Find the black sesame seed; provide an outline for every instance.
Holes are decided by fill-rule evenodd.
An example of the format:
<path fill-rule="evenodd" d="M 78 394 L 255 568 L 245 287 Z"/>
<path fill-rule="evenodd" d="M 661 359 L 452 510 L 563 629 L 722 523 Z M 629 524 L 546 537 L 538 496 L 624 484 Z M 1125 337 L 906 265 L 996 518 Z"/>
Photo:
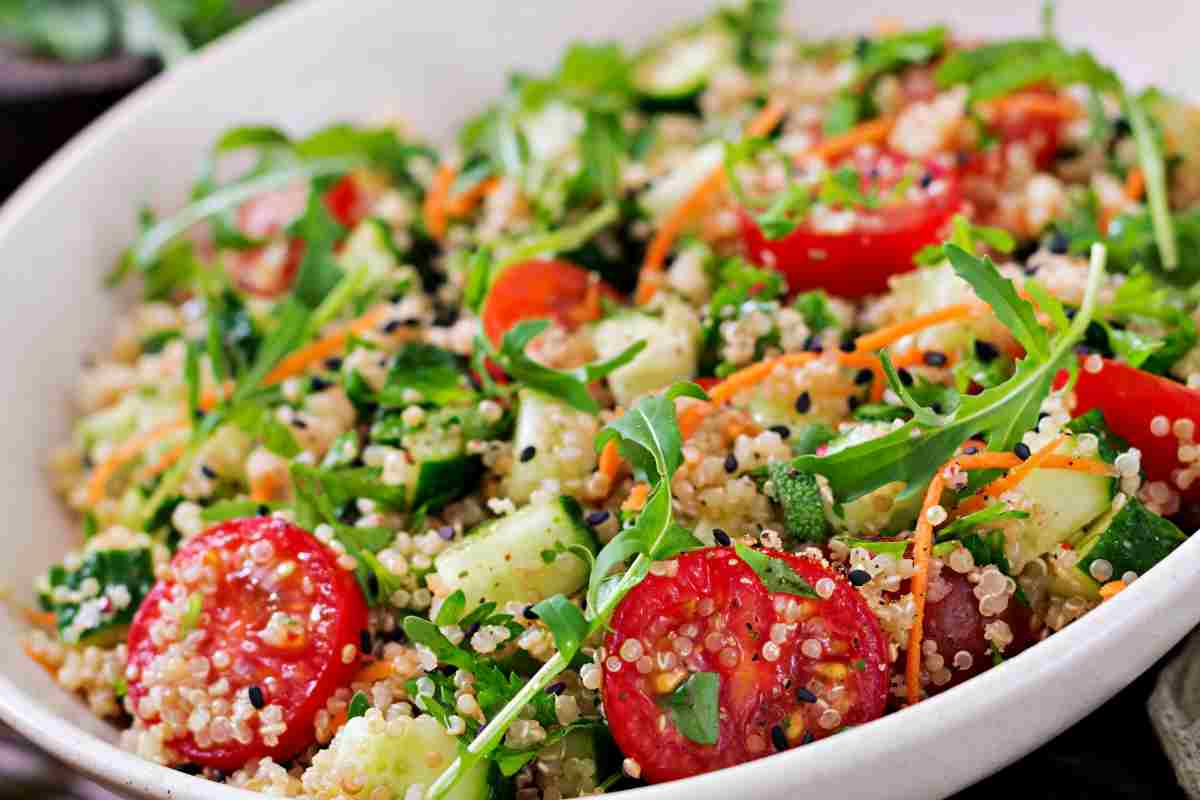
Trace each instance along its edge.
<path fill-rule="evenodd" d="M 971 455 L 975 454 L 979 452 L 979 448 L 975 446 L 970 446 L 963 449 L 964 454 Z"/>
<path fill-rule="evenodd" d="M 778 751 L 782 751 L 788 749 L 788 742 L 781 725 L 776 725 L 771 728 L 771 738 L 774 745 Z"/>
<path fill-rule="evenodd" d="M 474 622 L 465 629 L 464 634 L 464 639 L 468 642 L 481 627 L 482 623 L 478 622 Z"/>
<path fill-rule="evenodd" d="M 525 607 L 523 611 L 523 615 L 525 619 L 530 620 L 534 620 L 539 619 L 539 615 L 537 613 L 531 605 Z"/>
<path fill-rule="evenodd" d="M 817 334 L 813 334 L 807 337 L 803 345 L 803 349 L 808 352 L 819 353 L 824 351 Z"/>
<path fill-rule="evenodd" d="M 863 368 L 858 371 L 855 376 L 854 381 L 857 385 L 863 385 L 869 383 L 873 378 L 874 374 L 872 370 L 868 368 Z"/>
<path fill-rule="evenodd" d="M 811 743 L 816 740 L 811 732 L 806 730 L 800 740 L 800 745 L 806 745 Z"/>
<path fill-rule="evenodd" d="M 263 709 L 266 704 L 266 699 L 263 690 L 258 686 L 251 686 L 248 690 L 248 694 L 251 705 L 257 710 Z"/>
<path fill-rule="evenodd" d="M 936 414 L 941 414 L 943 411 L 943 405 L 939 402 L 933 402 L 930 406 L 931 410 Z"/>
<path fill-rule="evenodd" d="M 310 381 L 310 388 L 312 392 L 321 392 L 330 387 L 333 384 L 329 381 L 319 377 L 313 377 Z"/>
<path fill-rule="evenodd" d="M 303 419 L 297 417 L 293 419 L 291 424 L 296 428 L 302 430 L 306 429 L 307 425 Z"/>
<path fill-rule="evenodd" d="M 257 512 L 258 516 L 268 516 L 271 514 L 271 510 L 268 505 L 262 504 L 257 507 Z"/>
<path fill-rule="evenodd" d="M 374 571 L 369 571 L 367 574 L 368 592 L 371 597 L 377 597 L 379 594 L 381 589 L 378 576 Z"/>
<path fill-rule="evenodd" d="M 818 698 L 812 691 L 805 687 L 799 687 L 796 692 L 798 701 L 804 703 L 816 703 Z"/>
<path fill-rule="evenodd" d="M 857 59 L 861 60 L 865 58 L 870 48 L 870 40 L 864 36 L 859 36 L 855 43 L 854 50 L 854 54 Z"/>
<path fill-rule="evenodd" d="M 546 687 L 546 692 L 552 695 L 560 695 L 566 688 L 565 682 L 557 682 Z"/>
<path fill-rule="evenodd" d="M 934 176 L 929 172 L 925 172 L 922 176 L 920 180 L 920 187 L 923 189 L 927 189 L 932 184 L 934 180 Z"/>
<path fill-rule="evenodd" d="M 536 449 L 532 444 L 522 449 L 519 454 L 519 460 L 523 463 L 530 461 L 536 456 Z"/>
<path fill-rule="evenodd" d="M 724 460 L 724 468 L 727 473 L 731 474 L 736 472 L 738 468 L 738 461 L 736 457 L 733 453 L 728 453 Z"/>
<path fill-rule="evenodd" d="M 1028 459 L 1031 455 L 1031 450 L 1025 443 L 1021 442 L 1012 449 L 1016 456 L 1022 460 Z"/>
<path fill-rule="evenodd" d="M 324 360 L 324 365 L 328 370 L 335 371 L 339 370 L 342 366 L 343 362 L 340 357 L 332 357 Z"/>
<path fill-rule="evenodd" d="M 872 576 L 867 571 L 859 569 L 853 569 L 846 575 L 853 586 L 858 587 L 870 582 Z"/>
<path fill-rule="evenodd" d="M 1049 238 L 1046 245 L 1048 250 L 1052 253 L 1061 255 L 1068 253 L 1070 246 L 1070 242 L 1067 236 L 1061 231 L 1055 230 Z"/>
<path fill-rule="evenodd" d="M 854 352 L 856 348 L 854 340 L 851 338 L 844 338 L 839 344 L 839 348 L 842 352 L 849 353 Z"/>
<path fill-rule="evenodd" d="M 998 349 L 989 342 L 982 340 L 976 340 L 974 343 L 974 352 L 976 357 L 983 362 L 990 362 L 998 356 Z"/>
<path fill-rule="evenodd" d="M 197 764 L 188 762 L 177 766 L 176 769 L 188 775 L 198 775 L 202 772 L 202 768 Z"/>
<path fill-rule="evenodd" d="M 1068 320 L 1074 320 L 1078 312 L 1078 309 L 1073 307 L 1067 307 L 1064 312 Z"/>
<path fill-rule="evenodd" d="M 898 374 L 900 381 L 903 386 L 912 386 L 914 381 L 912 374 L 906 369 L 902 368 L 898 370 Z"/>
<path fill-rule="evenodd" d="M 769 427 L 768 430 L 778 434 L 781 438 L 785 440 L 789 438 L 791 432 L 788 426 L 780 424 Z"/>
<path fill-rule="evenodd" d="M 200 468 L 201 474 L 206 478 L 210 479 L 214 479 L 217 477 L 217 473 L 207 464 L 202 464 Z"/>
<path fill-rule="evenodd" d="M 940 367 L 945 366 L 948 362 L 948 358 L 945 353 L 930 350 L 924 352 L 922 357 L 925 364 L 932 367 Z"/>
<path fill-rule="evenodd" d="M 383 333 L 391 334 L 399 330 L 403 323 L 399 320 L 390 320 L 382 327 Z"/>
<path fill-rule="evenodd" d="M 861 399 L 856 396 L 851 396 L 848 400 L 848 407 L 850 412 L 854 412 L 858 408 L 861 403 Z"/>
<path fill-rule="evenodd" d="M 370 633 L 366 630 L 362 630 L 360 633 L 360 651 L 364 654 L 369 654 L 372 649 L 372 641 Z"/>
<path fill-rule="evenodd" d="M 1032 277 L 1036 275 L 1040 267 L 1032 264 L 1027 264 L 1022 267 L 1022 271 L 1024 275 L 1028 277 Z"/>
<path fill-rule="evenodd" d="M 798 396 L 794 404 L 795 410 L 800 413 L 807 413 L 811 408 L 811 397 L 809 392 L 805 391 Z"/>
<path fill-rule="evenodd" d="M 723 529 L 718 528 L 714 528 L 712 532 L 715 541 L 722 546 L 729 546 L 733 543 L 730 537 Z"/>
<path fill-rule="evenodd" d="M 605 510 L 599 510 L 588 513 L 585 519 L 586 523 L 590 526 L 597 526 L 607 521 L 610 516 L 610 512 Z"/>
<path fill-rule="evenodd" d="M 447 525 L 438 528 L 437 533 L 440 538 L 445 541 L 449 541 L 453 539 L 454 535 L 454 527 Z"/>
<path fill-rule="evenodd" d="M 1118 138 L 1129 136 L 1132 132 L 1131 124 L 1126 116 L 1122 115 L 1115 118 L 1112 124 L 1114 136 Z"/>

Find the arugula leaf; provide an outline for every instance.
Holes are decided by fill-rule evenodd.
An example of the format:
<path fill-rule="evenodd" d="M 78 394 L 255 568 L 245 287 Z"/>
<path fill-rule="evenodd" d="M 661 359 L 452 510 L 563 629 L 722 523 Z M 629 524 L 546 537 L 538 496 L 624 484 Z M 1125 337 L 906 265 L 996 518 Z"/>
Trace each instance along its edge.
<path fill-rule="evenodd" d="M 331 214 L 322 199 L 323 191 L 327 187 L 323 181 L 316 180 L 310 190 L 304 214 L 287 227 L 288 235 L 305 241 L 304 254 L 293 283 L 291 296 L 310 309 L 316 309 L 329 293 L 342 279 L 344 272 L 334 257 L 334 246 L 344 235 L 345 229 Z"/>
<path fill-rule="evenodd" d="M 1004 503 L 997 503 L 954 520 L 939 530 L 936 537 L 939 542 L 963 537 L 976 531 L 981 526 L 1009 519 L 1024 519 L 1030 516 L 1028 512 L 1008 508 Z"/>
<path fill-rule="evenodd" d="M 768 240 L 775 241 L 786 237 L 792 233 L 807 216 L 813 204 L 812 186 L 805 184 L 794 182 L 788 184 L 782 192 L 778 193 L 763 212 L 755 216 L 755 220 L 763 234 Z"/>
<path fill-rule="evenodd" d="M 1150 121 L 1140 98 L 1134 98 L 1122 89 L 1121 96 L 1122 108 L 1130 123 L 1137 149 L 1138 161 L 1144 175 L 1148 205 L 1156 243 L 1163 267 L 1168 272 L 1175 270 L 1180 264 L 1179 251 L 1170 211 L 1165 166 L 1161 150 L 1152 130 Z"/>
<path fill-rule="evenodd" d="M 598 453 L 611 441 L 616 441 L 621 456 L 633 466 L 636 477 L 654 486 L 665 480 L 669 480 L 682 464 L 682 442 L 677 425 L 674 400 L 678 397 L 685 396 L 707 401 L 707 396 L 696 384 L 682 383 L 675 385 L 661 395 L 644 397 L 625 414 L 609 423 L 596 437 L 595 446 Z"/>
<path fill-rule="evenodd" d="M 739 544 L 733 545 L 737 554 L 758 576 L 768 591 L 806 597 L 818 597 L 813 587 L 788 564 L 783 560 Z"/>
<path fill-rule="evenodd" d="M 404 398 L 406 391 L 415 390 L 421 394 L 422 402 L 440 406 L 470 403 L 475 397 L 475 393 L 470 387 L 456 357 L 450 352 L 429 344 L 413 342 L 404 345 L 395 355 L 384 386 L 378 394 L 378 403 L 389 406 L 408 405 Z"/>
<path fill-rule="evenodd" d="M 762 71 L 768 63 L 770 50 L 780 35 L 783 6 L 782 0 L 748 0 L 742 9 L 725 8 L 720 11 L 718 17 L 736 37 L 736 57 L 741 66 L 752 71 Z"/>
<path fill-rule="evenodd" d="M 533 608 L 539 618 L 550 630 L 553 635 L 557 649 L 566 662 L 570 662 L 578 651 L 589 632 L 587 622 L 579 608 L 561 595 L 555 595 L 539 602 Z"/>
<path fill-rule="evenodd" d="M 974 257 L 956 245 L 946 245 L 946 254 L 956 273 L 970 284 L 980 298 L 989 304 L 999 320 L 1012 334 L 1031 356 L 1044 360 L 1049 355 L 1049 339 L 1045 330 L 1037 321 L 1036 314 L 1031 304 L 1019 297 L 1012 283 L 1001 276 L 993 263 L 986 256 L 981 260 Z"/>
<path fill-rule="evenodd" d="M 720 676 L 713 672 L 698 672 L 693 674 L 669 695 L 658 700 L 659 705 L 669 711 L 676 728 L 686 738 L 699 744 L 711 745 L 716 743 L 719 735 L 719 698 Z"/>
<path fill-rule="evenodd" d="M 499 351 L 494 350 L 488 340 L 482 336 L 476 338 L 476 351 L 490 357 L 517 382 L 560 400 L 581 411 L 594 414 L 600 411 L 599 405 L 591 395 L 588 384 L 599 380 L 633 360 L 646 346 L 645 340 L 639 340 L 611 359 L 593 362 L 570 370 L 557 370 L 542 365 L 525 354 L 525 349 L 531 341 L 549 327 L 549 320 L 522 320 L 504 334 Z"/>

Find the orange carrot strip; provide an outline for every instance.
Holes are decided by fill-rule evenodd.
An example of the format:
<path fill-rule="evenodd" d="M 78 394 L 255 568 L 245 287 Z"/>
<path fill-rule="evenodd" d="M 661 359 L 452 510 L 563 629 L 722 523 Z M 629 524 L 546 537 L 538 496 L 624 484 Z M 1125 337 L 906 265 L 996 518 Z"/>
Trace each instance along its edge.
<path fill-rule="evenodd" d="M 477 183 L 465 191 L 448 198 L 445 205 L 445 211 L 448 217 L 460 217 L 467 214 L 484 198 L 495 191 L 498 187 L 500 182 L 498 177 L 492 176 Z"/>
<path fill-rule="evenodd" d="M 628 497 L 621 506 L 622 510 L 631 511 L 637 511 L 644 507 L 650 491 L 649 485 L 645 483 L 638 483 L 633 486 Z"/>
<path fill-rule="evenodd" d="M 391 677 L 394 672 L 394 665 L 389 661 L 383 660 L 379 660 L 370 663 L 361 668 L 352 678 L 351 683 L 373 683 Z"/>
<path fill-rule="evenodd" d="M 844 133 L 824 139 L 808 150 L 805 155 L 817 156 L 826 160 L 835 159 L 851 152 L 861 145 L 881 142 L 889 135 L 895 123 L 895 115 L 885 115 L 861 124 Z"/>
<path fill-rule="evenodd" d="M 265 472 L 256 480 L 251 482 L 250 487 L 250 496 L 253 501 L 257 503 L 268 503 L 275 500 L 279 489 L 282 488 L 274 473 L 269 472 Z"/>
<path fill-rule="evenodd" d="M 609 440 L 602 450 L 599 458 L 598 467 L 599 471 L 606 476 L 611 484 L 616 481 L 622 462 L 615 440 Z"/>
<path fill-rule="evenodd" d="M 1145 179 L 1144 174 L 1140 168 L 1133 168 L 1128 172 L 1124 186 L 1124 192 L 1128 199 L 1135 201 L 1140 200 L 1145 190 Z"/>
<path fill-rule="evenodd" d="M 858 337 L 854 342 L 858 351 L 878 350 L 906 336 L 932 326 L 955 320 L 966 319 L 988 307 L 978 303 L 960 303 L 951 305 L 933 312 L 917 316 Z"/>
<path fill-rule="evenodd" d="M 181 457 L 187 448 L 186 444 L 179 444 L 166 451 L 154 464 L 148 465 L 139 472 L 139 480 L 145 481 L 167 470 Z"/>
<path fill-rule="evenodd" d="M 428 233 L 434 238 L 439 240 L 444 237 L 448 226 L 448 205 L 450 197 L 450 190 L 457 173 L 457 169 L 447 162 L 440 165 L 433 177 L 423 203 L 422 212 L 424 224 Z"/>
<path fill-rule="evenodd" d="M 1103 601 L 1108 601 L 1127 588 L 1125 581 L 1117 579 L 1106 583 L 1099 588 L 1099 593 Z"/>
<path fill-rule="evenodd" d="M 26 620 L 33 626 L 51 630 L 55 628 L 57 623 L 56 615 L 52 612 L 28 607 L 22 607 L 21 611 Z"/>
<path fill-rule="evenodd" d="M 57 674 L 58 668 L 46 659 L 42 654 L 38 653 L 28 641 L 22 643 L 22 648 L 25 654 L 52 676 Z"/>
<path fill-rule="evenodd" d="M 1028 114 L 1035 114 L 1069 120 L 1082 116 L 1084 110 L 1078 101 L 1067 95 L 1048 94 L 1044 92 L 1017 92 L 985 103 L 985 108 L 994 113 L 1019 115 Z"/>
<path fill-rule="evenodd" d="M 913 540 L 913 557 L 916 567 L 910 584 L 914 603 L 913 622 L 909 637 L 905 672 L 908 703 L 915 704 L 921 695 L 919 678 L 921 670 L 923 626 L 928 587 L 933 535 L 933 525 L 929 520 L 928 511 L 939 503 L 944 486 L 943 467 L 938 470 L 931 481 L 924 498 Z"/>
<path fill-rule="evenodd" d="M 1044 464 L 1059 446 L 1067 440 L 1067 434 L 1058 436 L 1011 470 L 1008 474 L 991 482 L 984 487 L 981 492 L 984 496 L 995 498 L 1012 489 L 1018 485 L 1036 469 Z"/>
<path fill-rule="evenodd" d="M 176 419 L 159 425 L 147 431 L 130 437 L 119 446 L 94 468 L 88 480 L 87 487 L 88 505 L 96 506 L 104 497 L 108 482 L 124 465 L 140 455 L 147 448 L 170 434 L 187 428 L 189 424 L 186 419 Z"/>
<path fill-rule="evenodd" d="M 662 270 L 671 248 L 688 223 L 708 202 L 711 197 L 722 188 L 725 176 L 723 167 L 717 167 L 677 206 L 665 217 L 650 243 L 643 263 L 635 298 L 637 303 L 643 304 L 649 301 L 657 291 L 656 278 Z M 782 103 L 770 101 L 747 126 L 745 134 L 749 137 L 764 136 L 777 126 L 787 110 Z"/>
<path fill-rule="evenodd" d="M 589 284 L 582 302 L 568 310 L 567 315 L 575 323 L 582 324 L 600 319 L 603 314 L 600 285 L 597 280 Z"/>
<path fill-rule="evenodd" d="M 335 332 L 289 354 L 264 378 L 264 383 L 268 385 L 278 383 L 292 376 L 303 372 L 310 366 L 341 351 L 350 336 L 361 334 L 375 326 L 389 310 L 389 305 L 379 305 L 358 318 L 338 326 Z"/>

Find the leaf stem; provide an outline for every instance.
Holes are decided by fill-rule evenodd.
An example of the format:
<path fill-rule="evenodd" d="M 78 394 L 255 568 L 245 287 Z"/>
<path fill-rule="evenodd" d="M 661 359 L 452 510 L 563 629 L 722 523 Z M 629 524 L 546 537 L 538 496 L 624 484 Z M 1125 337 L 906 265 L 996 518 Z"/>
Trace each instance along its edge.
<path fill-rule="evenodd" d="M 1136 98 L 1130 96 L 1126 90 L 1122 89 L 1121 99 L 1136 142 L 1138 159 L 1145 181 L 1147 199 L 1156 240 L 1164 269 L 1171 271 L 1177 268 L 1179 261 L 1178 248 L 1169 206 L 1164 162 L 1145 111 Z"/>

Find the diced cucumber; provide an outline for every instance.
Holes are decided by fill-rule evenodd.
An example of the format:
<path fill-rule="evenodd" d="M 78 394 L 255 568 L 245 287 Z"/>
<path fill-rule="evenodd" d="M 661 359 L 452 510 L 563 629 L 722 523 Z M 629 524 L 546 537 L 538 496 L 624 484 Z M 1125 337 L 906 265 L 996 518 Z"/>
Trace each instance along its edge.
<path fill-rule="evenodd" d="M 892 482 L 850 502 L 827 508 L 827 517 L 838 530 L 852 536 L 874 536 L 892 534 L 911 526 L 919 513 L 923 492 L 910 492 L 908 497 L 901 500 L 897 499 L 906 488 L 903 482 Z M 850 428 L 847 432 L 828 444 L 827 453 L 831 454 L 889 433 L 894 428 L 888 423 L 859 423 Z"/>
<path fill-rule="evenodd" d="M 422 428 L 403 434 L 402 441 L 416 467 L 411 471 L 409 481 L 410 509 L 437 508 L 464 495 L 474 489 L 484 471 L 480 456 L 467 453 L 463 419 L 456 408 L 446 408 L 429 413 Z"/>
<path fill-rule="evenodd" d="M 392 277 L 400 265 L 400 261 L 391 243 L 391 232 L 383 221 L 373 218 L 368 218 L 357 225 L 350 233 L 337 257 L 347 274 L 353 274 L 361 270 L 363 274 L 362 286 L 372 286 L 380 284 Z"/>
<path fill-rule="evenodd" d="M 90 451 L 99 444 L 114 445 L 126 439 L 139 429 L 147 430 L 178 416 L 179 408 L 176 403 L 156 396 L 150 396 L 137 391 L 127 393 L 114 405 L 83 417 L 76 423 L 74 434 L 76 443 L 85 451 Z"/>
<path fill-rule="evenodd" d="M 646 340 L 646 346 L 634 360 L 609 374 L 608 381 L 619 405 L 629 406 L 642 395 L 668 386 L 677 381 L 691 379 L 698 373 L 700 324 L 694 309 L 676 300 L 669 300 L 655 313 L 623 312 L 606 319 L 595 327 L 593 341 L 598 354 L 605 359 L 614 357 L 638 340 Z"/>
<path fill-rule="evenodd" d="M 1031 504 L 1030 517 L 1021 521 L 1017 527 L 1020 561 L 1024 562 L 1051 551 L 1103 514 L 1111 507 L 1118 481 L 1112 477 L 1062 469 L 1036 469 L 1014 490 Z M 1058 452 L 1069 454 L 1074 450 L 1074 444 L 1068 441 Z"/>
<path fill-rule="evenodd" d="M 639 202 L 642 209 L 652 220 L 656 220 L 678 205 L 683 199 L 691 194 L 713 171 L 721 166 L 724 160 L 724 144 L 720 141 L 712 141 L 698 148 L 681 163 L 668 173 L 656 179 L 641 196 Z"/>
<path fill-rule="evenodd" d="M 558 787 L 561 797 L 567 798 L 584 796 L 595 793 L 598 779 L 602 776 L 607 753 L 597 740 L 601 734 L 593 728 L 575 729 L 558 741 L 543 748 L 539 755 L 543 759 L 563 765 L 564 769 L 558 779 Z M 595 765 L 592 770 L 587 771 L 567 769 L 568 762 L 572 759 L 578 759 Z"/>
<path fill-rule="evenodd" d="M 517 503 L 527 502 L 544 481 L 557 481 L 560 486 L 585 480 L 596 467 L 596 456 L 592 443 L 598 427 L 596 418 L 531 389 L 522 389 L 518 395 L 519 401 L 513 448 L 514 460 L 507 484 L 508 495 Z"/>
<path fill-rule="evenodd" d="M 683 101 L 696 95 L 706 86 L 713 73 L 721 66 L 731 60 L 735 48 L 728 32 L 712 27 L 691 27 L 674 33 L 644 50 L 636 59 L 632 73 L 634 88 L 644 97 L 652 101 Z"/>
<path fill-rule="evenodd" d="M 337 734 L 327 749 L 317 753 L 309 770 L 315 771 L 335 789 L 339 788 L 338 774 L 352 770 L 366 778 L 358 796 L 373 796 L 379 788 L 386 790 L 386 797 L 405 798 L 410 788 L 416 786 L 428 788 L 458 755 L 458 742 L 431 716 L 423 715 L 415 718 L 401 718 L 372 733 L 367 718 L 359 716 L 348 721 Z M 465 773 L 446 796 L 447 800 L 486 800 L 491 796 L 488 762 L 483 761 Z M 306 782 L 312 781 L 314 776 L 306 776 Z"/>
<path fill-rule="evenodd" d="M 589 565 L 579 554 L 568 552 L 564 548 L 582 547 L 593 553 L 598 549 L 595 536 L 582 520 L 580 507 L 573 499 L 564 496 L 549 502 L 530 505 L 510 515 L 485 523 L 436 557 L 435 568 L 442 581 L 450 591 L 461 589 L 465 594 L 467 611 L 484 602 L 536 602 L 556 594 L 571 594 L 582 588 L 588 580 Z"/>
<path fill-rule="evenodd" d="M 785 462 L 776 462 L 769 465 L 768 474 L 774 489 L 774 495 L 783 510 L 786 533 L 795 540 L 805 542 L 824 543 L 829 537 L 829 523 L 825 514 L 825 507 L 820 487 L 814 474 L 797 470 Z"/>
<path fill-rule="evenodd" d="M 1098 596 L 1100 584 L 1092 575 L 1092 565 L 1098 560 L 1107 561 L 1111 567 L 1111 579 L 1119 579 L 1127 572 L 1133 572 L 1140 576 L 1164 558 L 1187 538 L 1180 529 L 1170 521 L 1151 512 L 1136 498 L 1120 495 L 1109 511 L 1078 537 L 1075 546 L 1078 558 L 1069 575 L 1056 568 L 1052 588 L 1060 593 L 1077 594 L 1092 599 Z"/>
<path fill-rule="evenodd" d="M 140 547 L 132 549 L 102 549 L 90 551 L 83 555 L 78 567 L 70 568 L 60 564 L 51 567 L 39 592 L 39 600 L 43 609 L 54 612 L 57 626 L 64 641 L 70 644 L 107 646 L 121 640 L 138 607 L 155 582 L 152 556 L 149 549 Z M 94 584 L 96 591 L 89 590 Z"/>
<path fill-rule="evenodd" d="M 932 312 L 959 303 L 977 301 L 976 296 L 967 282 L 955 274 L 948 261 L 937 265 L 922 268 L 891 279 L 894 297 L 911 299 L 912 305 L 911 314 L 915 316 Z M 976 320 L 938 325 L 925 329 L 913 335 L 913 344 L 923 350 L 936 350 L 949 353 L 961 352 L 972 344 L 972 337 L 977 333 L 986 334 L 998 333 L 996 323 L 981 318 Z"/>

